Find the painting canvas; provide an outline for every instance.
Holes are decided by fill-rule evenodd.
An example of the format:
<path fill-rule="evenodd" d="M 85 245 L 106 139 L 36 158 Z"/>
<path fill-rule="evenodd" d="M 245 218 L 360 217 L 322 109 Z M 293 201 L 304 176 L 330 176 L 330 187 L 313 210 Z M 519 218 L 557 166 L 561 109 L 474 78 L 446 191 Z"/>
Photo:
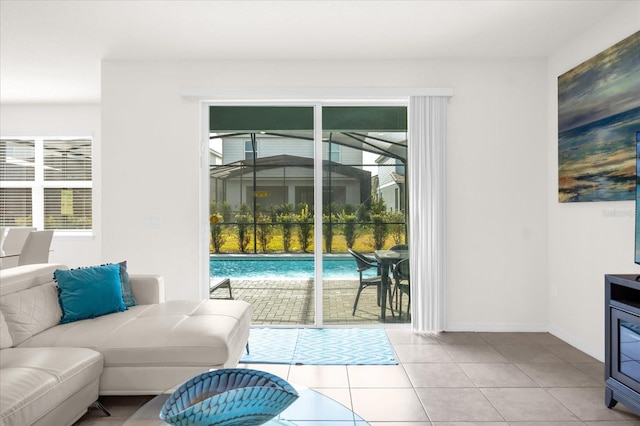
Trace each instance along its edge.
<path fill-rule="evenodd" d="M 636 150 L 637 154 L 636 161 L 636 186 L 635 227 L 635 263 L 640 265 L 640 129 L 636 134 Z"/>
<path fill-rule="evenodd" d="M 558 77 L 558 145 L 559 167 L 559 202 L 565 202 L 635 200 L 635 136 L 640 127 L 640 35 L 639 31 Z"/>

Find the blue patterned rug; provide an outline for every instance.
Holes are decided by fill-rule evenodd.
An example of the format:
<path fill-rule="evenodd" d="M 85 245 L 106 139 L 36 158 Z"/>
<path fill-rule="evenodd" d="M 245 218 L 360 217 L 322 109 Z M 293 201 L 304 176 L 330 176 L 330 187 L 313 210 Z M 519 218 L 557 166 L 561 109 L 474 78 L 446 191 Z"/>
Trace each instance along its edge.
<path fill-rule="evenodd" d="M 312 365 L 393 365 L 398 364 L 397 358 L 384 329 L 330 328 L 315 329 L 311 328 L 297 329 L 256 328 L 251 329 L 249 341 L 250 354 L 244 354 L 240 361 L 242 363 L 303 364 Z"/>

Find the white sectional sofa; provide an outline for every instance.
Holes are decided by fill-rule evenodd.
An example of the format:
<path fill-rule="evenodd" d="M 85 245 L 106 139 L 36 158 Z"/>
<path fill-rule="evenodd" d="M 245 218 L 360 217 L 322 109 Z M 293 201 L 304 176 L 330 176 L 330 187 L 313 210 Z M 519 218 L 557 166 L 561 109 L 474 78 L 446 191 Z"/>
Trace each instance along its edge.
<path fill-rule="evenodd" d="M 132 292 L 137 304 L 124 311 L 72 322 L 60 324 L 62 314 L 54 274 L 57 269 L 67 269 L 65 265 L 39 264 L 0 270 L 0 425 L 72 425 L 100 395 L 150 395 L 162 393 L 189 378 L 210 369 L 236 366 L 248 341 L 252 307 L 247 302 L 232 300 L 200 300 L 164 301 L 163 278 L 156 275 L 130 275 Z"/>

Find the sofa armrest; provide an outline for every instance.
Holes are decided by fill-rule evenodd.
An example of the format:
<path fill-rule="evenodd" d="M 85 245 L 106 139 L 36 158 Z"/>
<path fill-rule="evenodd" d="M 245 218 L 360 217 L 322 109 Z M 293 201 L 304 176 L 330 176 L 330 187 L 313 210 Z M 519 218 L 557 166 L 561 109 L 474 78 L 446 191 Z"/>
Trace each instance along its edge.
<path fill-rule="evenodd" d="M 150 274 L 129 274 L 131 283 L 132 292 L 137 304 L 142 305 L 161 303 L 165 301 L 164 277 L 160 275 Z"/>

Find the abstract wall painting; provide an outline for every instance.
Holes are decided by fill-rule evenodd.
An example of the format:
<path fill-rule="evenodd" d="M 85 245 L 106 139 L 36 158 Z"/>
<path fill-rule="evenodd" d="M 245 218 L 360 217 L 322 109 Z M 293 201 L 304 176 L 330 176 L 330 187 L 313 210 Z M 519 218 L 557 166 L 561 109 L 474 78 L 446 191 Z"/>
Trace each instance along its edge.
<path fill-rule="evenodd" d="M 559 202 L 617 201 L 635 199 L 635 144 L 636 132 L 640 130 L 640 30 L 634 34 L 607 49 L 558 77 L 558 145 L 559 167 Z"/>

